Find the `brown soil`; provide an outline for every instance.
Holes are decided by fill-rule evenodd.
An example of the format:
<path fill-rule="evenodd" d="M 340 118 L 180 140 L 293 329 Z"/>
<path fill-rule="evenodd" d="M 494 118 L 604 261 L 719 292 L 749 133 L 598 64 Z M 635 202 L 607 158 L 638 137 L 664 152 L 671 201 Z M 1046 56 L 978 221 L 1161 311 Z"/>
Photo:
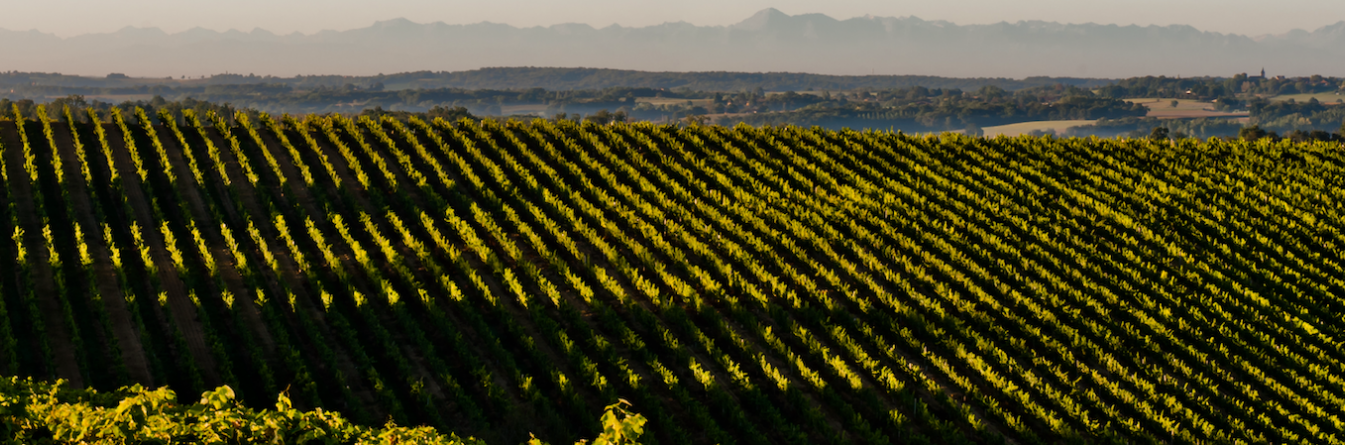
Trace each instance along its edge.
<path fill-rule="evenodd" d="M 55 139 L 66 168 L 66 178 L 70 180 L 71 199 L 75 214 L 70 217 L 81 225 L 85 233 L 85 241 L 94 260 L 95 285 L 104 305 L 104 309 L 111 323 L 115 341 L 128 374 L 133 381 L 152 388 L 154 383 L 142 345 L 138 330 L 126 306 L 125 298 L 118 283 L 118 277 L 112 265 L 109 252 L 103 243 L 101 223 L 96 220 L 86 184 L 80 169 L 81 160 L 76 155 L 68 126 L 60 123 L 53 123 L 53 130 L 56 135 Z M 86 157 L 95 154 L 87 151 L 93 147 L 86 146 Z"/>
<path fill-rule="evenodd" d="M 185 287 L 177 275 L 175 268 L 164 246 L 159 230 L 159 221 L 155 219 L 149 203 L 142 191 L 140 178 L 136 172 L 123 138 L 122 131 L 114 124 L 105 124 L 105 130 L 115 158 L 115 162 L 124 185 L 123 190 L 134 212 L 133 220 L 140 223 L 145 242 L 149 245 L 163 291 L 167 294 L 170 312 L 174 323 L 183 336 L 189 348 L 189 352 L 194 360 L 207 386 L 213 387 L 221 384 L 211 351 L 205 340 L 203 329 L 197 319 L 197 312 L 194 304 L 187 295 Z M 145 301 L 158 302 L 156 297 Z M 156 167 L 146 165 L 147 169 Z"/>
<path fill-rule="evenodd" d="M 242 203 L 244 210 L 264 237 L 269 240 L 278 240 L 271 222 L 270 213 L 262 208 L 256 198 L 256 191 L 246 179 L 238 161 L 228 147 L 228 143 L 214 128 L 207 128 L 206 133 L 212 144 L 220 148 L 220 159 L 226 163 L 226 171 L 230 176 L 233 191 Z M 276 242 L 267 246 L 274 256 L 282 271 L 282 276 L 273 278 L 286 280 L 287 286 L 296 294 L 294 311 L 305 311 L 305 315 L 313 320 L 325 339 L 331 340 L 338 338 L 327 326 L 324 313 L 311 304 L 312 298 L 307 292 L 306 281 L 295 262 L 288 252 L 288 248 Z M 372 391 L 357 377 L 348 379 L 345 383 L 375 418 L 384 417 L 387 413 L 380 411 Z M 334 366 L 345 376 L 358 376 L 362 375 L 344 350 L 337 343 L 328 346 L 336 353 L 337 363 L 324 365 Z M 283 294 L 278 285 L 272 284 L 272 295 L 278 297 Z M 296 326 L 300 321 L 295 319 L 288 321 Z M 223 185 L 217 185 L 223 194 Z M 291 313 L 287 313 L 291 317 L 295 316 Z M 296 223 L 288 221 L 291 225 Z"/>
<path fill-rule="evenodd" d="M 47 263 L 48 249 L 35 247 L 46 245 L 42 233 L 43 225 L 37 214 L 30 181 L 24 168 L 23 145 L 13 122 L 2 122 L 0 128 L 4 145 L 13 149 L 4 150 L 5 159 L 0 160 L 7 163 L 12 186 L 9 191 L 15 203 L 19 221 L 25 232 L 24 242 L 28 247 L 28 253 L 34 266 L 32 272 L 34 290 L 38 300 L 38 306 L 42 312 L 46 336 L 54 355 L 56 376 L 67 380 L 72 387 L 83 388 L 84 382 L 69 329 L 65 324 L 64 313 L 56 291 L 51 269 Z M 30 134 L 30 141 L 35 137 Z"/>
<path fill-rule="evenodd" d="M 302 205 L 307 213 L 314 216 L 325 215 L 316 206 L 288 152 L 273 135 L 268 132 L 259 131 L 267 145 L 266 149 L 276 157 L 277 161 L 290 184 L 290 188 L 294 193 L 293 198 Z M 402 355 L 414 366 L 421 381 L 426 382 L 426 389 L 435 397 L 441 400 L 445 397 L 438 378 L 428 371 L 423 359 L 408 340 L 402 343 Z M 353 256 L 340 248 L 345 243 L 334 243 L 333 247 L 341 251 L 337 254 L 342 257 L 346 273 L 353 277 L 362 277 L 362 271 L 354 265 Z M 334 164 L 339 175 L 346 174 L 341 179 L 344 184 L 357 184 L 339 164 Z M 364 196 L 355 188 L 352 194 L 365 210 L 371 208 Z M 335 189 L 329 186 L 325 190 L 327 196 L 335 197 L 339 195 Z M 358 225 L 358 221 L 348 221 L 347 224 L 354 223 Z"/>
<path fill-rule="evenodd" d="M 242 318 L 261 343 L 268 355 L 274 351 L 274 341 L 269 331 L 261 319 L 261 315 L 252 299 L 252 290 L 247 289 L 244 281 L 235 266 L 233 256 L 229 251 L 219 229 L 215 224 L 215 218 L 210 213 L 187 163 L 183 157 L 178 142 L 166 127 L 156 131 L 169 156 L 169 161 L 177 172 L 179 180 L 178 191 L 187 201 L 192 220 L 210 223 L 197 224 L 197 227 L 212 247 L 210 252 L 228 290 L 237 300 Z"/>

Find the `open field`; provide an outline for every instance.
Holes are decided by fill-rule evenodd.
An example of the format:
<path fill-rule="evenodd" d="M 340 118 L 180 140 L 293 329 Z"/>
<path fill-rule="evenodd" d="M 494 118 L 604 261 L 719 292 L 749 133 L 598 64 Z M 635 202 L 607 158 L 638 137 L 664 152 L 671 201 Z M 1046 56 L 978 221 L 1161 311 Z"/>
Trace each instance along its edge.
<path fill-rule="evenodd" d="M 1334 426 L 1345 402 L 1337 371 L 1345 365 L 1345 299 L 1340 200 L 1345 198 L 1345 152 L 1326 144 L 1220 142 L 1174 146 L 1142 140 L 1004 139 L 807 129 L 558 122 L 434 121 L 330 117 L 225 116 L 144 112 L 89 115 L 77 110 L 54 122 L 45 119 L 0 119 L 0 234 L 0 295 L 0 374 L 65 379 L 75 387 L 170 386 L 189 404 L 206 389 L 228 384 L 248 407 L 274 407 L 282 389 L 298 408 L 340 412 L 364 424 L 426 425 L 503 444 L 527 441 L 529 432 L 554 444 L 597 435 L 602 409 L 623 399 L 648 420 L 644 443 L 685 444 L 1339 442 L 1345 433 Z M 1018 124 L 1018 131 L 1084 124 L 1089 120 Z"/>
<path fill-rule="evenodd" d="M 1232 113 L 1216 111 L 1211 103 L 1187 99 L 1135 98 L 1137 99 L 1126 99 L 1126 101 L 1143 105 L 1149 109 L 1146 117 L 1164 118 L 1182 118 L 1228 117 L 1232 118 L 1249 116 L 1247 112 L 1238 112 Z M 1178 104 L 1175 108 L 1170 105 L 1173 100 L 1177 100 Z"/>
<path fill-rule="evenodd" d="M 1211 103 L 1188 99 L 1143 98 L 1133 98 L 1131 99 L 1124 99 L 1126 102 L 1137 103 L 1145 106 L 1151 109 L 1166 109 L 1180 111 L 1202 110 L 1212 108 Z M 1174 100 L 1178 101 L 1178 107 L 1172 107 L 1170 103 Z"/>
<path fill-rule="evenodd" d="M 1341 101 L 1345 101 L 1345 95 L 1335 92 L 1320 93 L 1298 94 L 1272 96 L 1268 100 L 1275 101 L 1281 101 L 1294 100 L 1298 102 L 1307 102 L 1314 97 L 1320 102 L 1327 104 L 1333 104 Z"/>
<path fill-rule="evenodd" d="M 688 99 L 672 98 L 650 97 L 641 97 L 635 99 L 637 104 L 640 103 L 649 103 L 656 106 L 665 105 L 683 105 L 702 106 L 707 107 L 713 105 L 713 99 Z"/>
<path fill-rule="evenodd" d="M 1095 120 L 1058 120 L 1054 121 L 1040 121 L 1024 122 L 999 126 L 987 127 L 983 129 L 985 136 L 990 137 L 999 135 L 1010 136 L 1017 136 L 1029 133 L 1033 131 L 1040 131 L 1053 130 L 1057 133 L 1062 133 L 1070 127 L 1084 125 L 1089 125 L 1095 123 Z"/>
<path fill-rule="evenodd" d="M 504 105 L 500 107 L 502 115 L 529 115 L 544 116 L 548 108 L 547 104 L 519 104 L 515 105 Z"/>

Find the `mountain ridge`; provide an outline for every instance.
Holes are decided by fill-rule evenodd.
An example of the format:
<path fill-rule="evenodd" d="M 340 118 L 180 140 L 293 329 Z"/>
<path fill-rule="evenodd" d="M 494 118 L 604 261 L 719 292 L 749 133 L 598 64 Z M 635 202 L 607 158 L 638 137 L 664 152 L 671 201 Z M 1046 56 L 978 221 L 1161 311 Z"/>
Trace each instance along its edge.
<path fill-rule="evenodd" d="M 787 14 L 770 7 L 734 24 L 704 27 L 679 21 L 641 27 L 568 23 L 523 28 L 488 22 L 468 24 L 421 23 L 405 18 L 378 21 L 368 27 L 339 31 L 279 34 L 264 29 L 215 31 L 198 27 L 170 34 L 158 28 L 125 27 L 113 32 L 61 37 L 37 31 L 0 30 L 0 59 L 21 70 L 98 74 L 118 71 L 143 77 L 228 71 L 283 75 L 306 74 L 370 75 L 376 72 L 466 70 L 492 66 L 582 66 L 655 71 L 782 71 L 848 75 L 875 73 L 975 77 L 1081 76 L 1086 77 L 1124 77 L 1153 74 L 1193 76 L 1229 74 L 1266 66 L 1283 75 L 1336 74 L 1343 70 L 1332 60 L 1345 54 L 1345 20 L 1311 31 L 1295 30 L 1278 35 L 1257 37 L 1200 30 L 1189 25 L 1130 25 L 1026 21 L 966 25 L 908 17 L 867 16 L 839 19 L 822 14 Z"/>
<path fill-rule="evenodd" d="M 189 35 L 209 35 L 226 36 L 247 35 L 259 33 L 278 38 L 307 38 L 393 27 L 456 27 L 501 26 L 518 30 L 584 27 L 594 30 L 606 30 L 610 29 L 633 30 L 665 27 L 671 25 L 688 25 L 692 27 L 710 29 L 720 28 L 750 30 L 759 30 L 765 25 L 783 20 L 823 18 L 832 23 L 843 23 L 857 20 L 898 21 L 913 21 L 931 25 L 940 25 L 966 28 L 989 27 L 1007 25 L 1011 26 L 1058 27 L 1088 27 L 1134 29 L 1179 29 L 1220 36 L 1241 37 L 1257 40 L 1266 39 L 1287 39 L 1291 37 L 1313 37 L 1326 32 L 1337 35 L 1345 34 L 1345 19 L 1313 30 L 1295 29 L 1278 34 L 1264 34 L 1256 36 L 1202 30 L 1186 24 L 1156 25 L 1121 24 L 1088 22 L 1082 23 L 1064 23 L 1055 21 L 1033 20 L 1004 21 L 981 24 L 958 24 L 944 20 L 927 20 L 912 16 L 859 16 L 848 19 L 838 19 L 819 13 L 789 15 L 774 8 L 766 8 L 739 22 L 727 25 L 694 25 L 683 21 L 669 22 L 639 27 L 631 27 L 615 24 L 599 27 L 589 24 L 568 22 L 542 26 L 520 27 L 488 21 L 459 24 L 450 24 L 440 21 L 420 23 L 403 17 L 376 21 L 367 27 L 342 30 L 323 30 L 307 34 L 300 32 L 281 34 L 258 27 L 245 31 L 234 28 L 220 31 L 198 26 L 170 34 L 157 27 L 126 26 L 111 32 L 89 33 L 66 37 L 61 37 L 34 29 L 12 29 L 0 27 L 0 33 L 24 33 L 46 36 L 59 40 L 72 40 L 97 37 L 118 36 L 133 32 L 148 33 L 170 37 Z"/>

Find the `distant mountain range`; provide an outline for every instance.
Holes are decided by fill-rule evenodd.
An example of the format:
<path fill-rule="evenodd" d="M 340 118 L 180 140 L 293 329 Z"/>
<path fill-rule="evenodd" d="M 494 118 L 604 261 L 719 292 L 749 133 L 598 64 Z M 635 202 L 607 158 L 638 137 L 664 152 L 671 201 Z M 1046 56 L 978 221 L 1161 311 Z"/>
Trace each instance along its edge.
<path fill-rule="evenodd" d="M 652 71 L 800 72 L 847 75 L 890 74 L 964 77 L 1016 77 L 1039 76 L 1116 78 L 1148 75 L 1223 76 L 1266 68 L 1271 75 L 1345 75 L 1345 21 L 1312 31 L 1295 30 L 1282 35 L 1257 37 L 1201 31 L 1189 26 L 1130 26 L 1028 22 L 965 25 L 907 17 L 862 17 L 840 20 L 819 14 L 790 15 L 768 8 L 737 24 L 726 26 L 697 26 L 683 22 L 644 27 L 593 27 L 577 23 L 525 28 L 493 23 L 454 25 L 398 19 L 355 30 L 279 35 L 264 30 L 219 32 L 198 28 L 170 35 L 156 28 L 127 28 L 114 32 L 62 38 L 41 32 L 0 30 L 0 69 L 88 74 L 123 73 L 133 76 L 177 76 L 190 73 L 323 74 L 367 75 L 416 71 L 457 71 L 508 66 L 592 67 Z"/>

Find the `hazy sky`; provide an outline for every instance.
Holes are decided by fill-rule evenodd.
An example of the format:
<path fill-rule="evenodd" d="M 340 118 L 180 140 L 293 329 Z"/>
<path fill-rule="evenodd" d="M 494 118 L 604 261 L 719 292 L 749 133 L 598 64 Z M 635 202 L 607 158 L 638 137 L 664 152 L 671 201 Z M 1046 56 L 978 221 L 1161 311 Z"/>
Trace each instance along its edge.
<path fill-rule="evenodd" d="M 1000 21 L 1041 20 L 1073 23 L 1136 24 L 1189 24 L 1203 30 L 1252 35 L 1276 34 L 1297 28 L 1310 30 L 1345 19 L 1345 1 L 1339 0 L 834 0 L 824 1 L 780 0 L 388 0 L 125 0 L 0 0 L 0 28 L 15 30 L 34 29 L 63 36 L 116 30 L 126 26 L 157 27 L 173 33 L 197 26 L 216 30 L 261 28 L 284 34 L 295 32 L 310 33 L 326 29 L 342 30 L 365 27 L 379 20 L 404 17 L 417 22 L 474 23 L 485 21 L 522 26 L 580 23 L 601 27 L 615 23 L 625 26 L 643 26 L 672 21 L 684 21 L 699 25 L 723 25 L 737 22 L 762 9 L 772 6 L 789 14 L 822 13 L 841 19 L 870 14 L 881 16 L 914 16 L 966 24 L 992 23 Z"/>

